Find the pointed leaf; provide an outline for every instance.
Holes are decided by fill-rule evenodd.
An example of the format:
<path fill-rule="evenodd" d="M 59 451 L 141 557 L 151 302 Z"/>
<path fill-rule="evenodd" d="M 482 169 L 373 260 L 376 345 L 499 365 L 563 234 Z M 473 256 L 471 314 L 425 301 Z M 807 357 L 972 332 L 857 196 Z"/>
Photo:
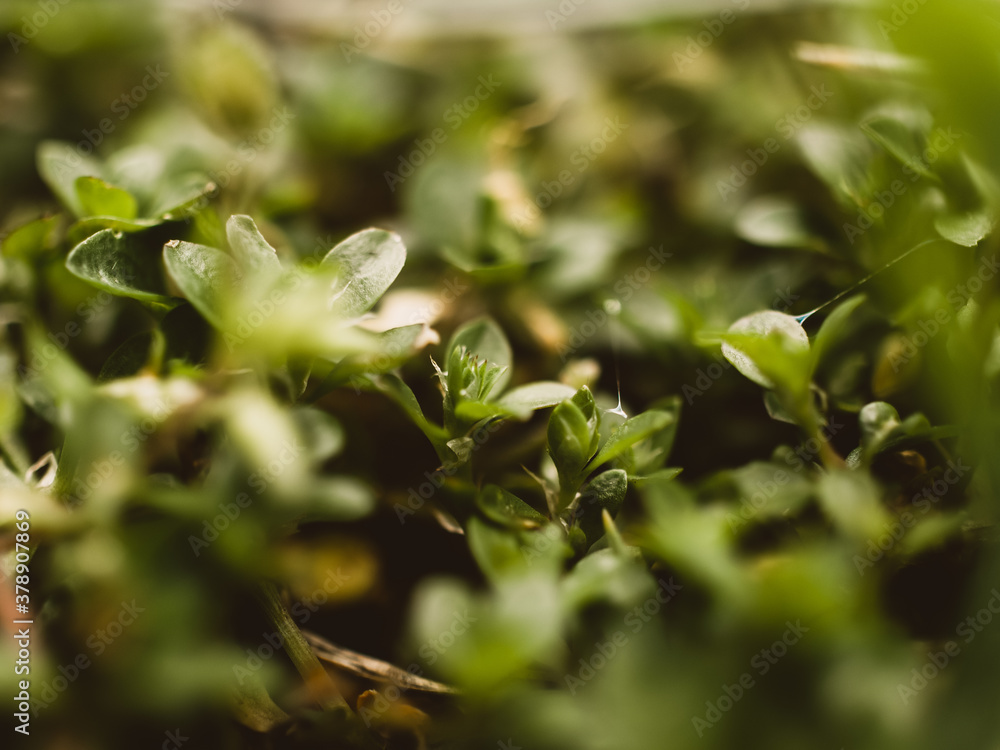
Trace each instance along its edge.
<path fill-rule="evenodd" d="M 574 394 L 571 400 L 581 411 L 587 421 L 588 428 L 591 434 L 591 442 L 589 448 L 588 458 L 596 452 L 600 438 L 601 412 L 597 405 L 592 392 L 585 384 Z"/>
<path fill-rule="evenodd" d="M 634 477 L 629 477 L 637 487 L 642 487 L 648 485 L 672 480 L 681 474 L 683 470 L 680 468 L 665 468 L 656 471 L 644 476 Z"/>
<path fill-rule="evenodd" d="M 851 315 L 866 299 L 865 295 L 857 295 L 840 304 L 824 321 L 813 342 L 813 359 L 815 364 L 819 364 L 824 356 L 828 352 L 841 340 L 846 338 L 845 329 L 847 321 Z"/>
<path fill-rule="evenodd" d="M 513 494 L 496 485 L 487 485 L 477 496 L 477 505 L 486 517 L 502 525 L 518 528 L 536 528 L 548 523 L 548 519 L 525 502 Z"/>
<path fill-rule="evenodd" d="M 648 439 L 636 444 L 631 451 L 634 462 L 634 470 L 629 470 L 629 481 L 635 481 L 635 475 L 647 475 L 660 469 L 664 466 L 672 451 L 679 425 L 682 400 L 678 395 L 659 399 L 651 405 L 651 408 L 672 414 L 674 418 L 672 422 L 663 429 L 657 432 Z"/>
<path fill-rule="evenodd" d="M 926 134 L 932 125 L 930 115 L 924 110 L 907 109 L 896 107 L 875 115 L 860 124 L 861 129 L 874 141 L 901 163 L 926 178 L 935 179 L 933 172 L 928 168 L 924 156 L 926 145 Z"/>
<path fill-rule="evenodd" d="M 469 322 L 456 331 L 448 344 L 446 361 L 450 362 L 452 353 L 461 346 L 470 354 L 478 357 L 480 362 L 485 361 L 492 365 L 507 369 L 495 381 L 494 387 L 495 393 L 502 393 L 509 382 L 512 362 L 512 352 L 506 337 L 498 325 L 490 318 L 484 317 Z"/>
<path fill-rule="evenodd" d="M 575 489 L 573 485 L 592 454 L 592 433 L 586 417 L 580 408 L 571 400 L 567 400 L 557 406 L 550 416 L 547 431 L 547 447 L 558 472 L 561 486 L 565 493 Z"/>
<path fill-rule="evenodd" d="M 589 473 L 601 465 L 620 455 L 629 448 L 644 439 L 671 425 L 675 420 L 675 416 L 669 412 L 654 410 L 650 410 L 627 420 L 612 431 L 608 439 L 597 454 L 586 467 L 585 473 Z"/>
<path fill-rule="evenodd" d="M 116 379 L 134 376 L 144 367 L 149 359 L 150 349 L 154 339 L 153 334 L 147 330 L 133 335 L 124 341 L 109 357 L 103 364 L 98 377 L 98 382 L 105 382 Z"/>
<path fill-rule="evenodd" d="M 604 534 L 602 511 L 607 511 L 613 519 L 620 510 L 626 496 L 628 483 L 626 472 L 620 469 L 612 469 L 597 476 L 587 485 L 579 498 L 576 513 L 578 527 L 584 532 L 588 548 Z"/>

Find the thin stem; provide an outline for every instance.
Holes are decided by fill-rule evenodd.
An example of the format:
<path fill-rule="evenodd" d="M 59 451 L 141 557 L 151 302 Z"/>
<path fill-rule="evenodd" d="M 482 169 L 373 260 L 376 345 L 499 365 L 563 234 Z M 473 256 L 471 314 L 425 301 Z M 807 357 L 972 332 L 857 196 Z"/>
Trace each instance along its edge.
<path fill-rule="evenodd" d="M 608 413 L 620 415 L 624 418 L 628 418 L 622 407 L 620 361 L 621 319 L 621 303 L 616 299 L 607 299 L 604 304 L 604 308 L 612 322 L 611 329 L 611 341 L 614 360 L 617 393 L 618 399 L 616 407 L 605 411 Z"/>
<path fill-rule="evenodd" d="M 348 705 L 291 617 L 281 600 L 274 584 L 264 581 L 256 587 L 255 594 L 267 613 L 268 617 L 279 632 L 288 654 L 302 677 L 309 692 L 319 705 L 327 710 L 349 709 Z"/>

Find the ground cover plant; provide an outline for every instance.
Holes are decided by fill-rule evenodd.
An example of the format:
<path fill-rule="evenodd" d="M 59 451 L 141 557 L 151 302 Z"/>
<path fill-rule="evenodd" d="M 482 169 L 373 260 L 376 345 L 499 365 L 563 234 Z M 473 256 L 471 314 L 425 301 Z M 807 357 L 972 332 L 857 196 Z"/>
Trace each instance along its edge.
<path fill-rule="evenodd" d="M 996 541 L 1000 338 L 995 225 L 1000 196 L 998 6 L 991 0 L 876 2 L 702 2 L 373 3 L 9 0 L 0 12 L 0 693 L 9 699 L 5 747 L 74 748 L 877 748 L 1000 747 L 994 705 L 1000 692 L 1000 553 Z"/>

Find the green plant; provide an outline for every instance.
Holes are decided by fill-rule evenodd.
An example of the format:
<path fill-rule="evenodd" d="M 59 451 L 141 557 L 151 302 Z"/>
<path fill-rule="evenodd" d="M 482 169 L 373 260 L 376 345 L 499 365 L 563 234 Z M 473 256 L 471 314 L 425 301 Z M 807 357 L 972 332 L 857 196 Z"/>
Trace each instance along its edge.
<path fill-rule="evenodd" d="M 0 623 L 32 619 L 29 647 L 5 637 L 0 660 L 31 671 L 0 670 L 0 688 L 30 705 L 15 721 L 44 747 L 133 747 L 174 742 L 175 747 L 544 748 L 997 746 L 1000 733 L 989 709 L 997 688 L 996 385 L 1000 364 L 995 218 L 998 204 L 996 8 L 982 1 L 761 9 L 725 1 L 696 23 L 638 2 L 550 15 L 536 13 L 546 44 L 530 44 L 531 14 L 491 17 L 489 33 L 506 44 L 416 44 L 421 10 L 402 6 L 335 31 L 231 3 L 202 17 L 167 3 L 13 3 L 0 24 L 18 37 L 0 74 L 5 129 L 0 290 Z M 121 85 L 135 107 L 105 128 L 102 102 Z M 136 98 L 155 56 L 168 74 Z M 57 97 L 39 81 L 76 81 Z M 455 23 L 481 23 L 455 4 Z"/>

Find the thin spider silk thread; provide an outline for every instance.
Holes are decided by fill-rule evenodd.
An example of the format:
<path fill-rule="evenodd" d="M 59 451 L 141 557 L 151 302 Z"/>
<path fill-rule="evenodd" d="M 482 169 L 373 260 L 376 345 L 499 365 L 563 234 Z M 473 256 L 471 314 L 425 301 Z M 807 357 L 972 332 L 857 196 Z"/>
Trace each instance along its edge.
<path fill-rule="evenodd" d="M 611 337 L 612 349 L 615 367 L 616 384 L 618 400 L 615 408 L 604 410 L 608 413 L 619 415 L 627 419 L 628 415 L 624 411 L 622 407 L 620 368 L 620 321 L 621 305 L 620 301 L 614 298 L 608 298 L 602 306 L 612 322 Z"/>
<path fill-rule="evenodd" d="M 924 241 L 906 251 L 880 268 L 872 272 L 862 279 L 812 310 L 794 318 L 800 325 L 804 325 L 805 321 L 814 314 L 851 293 L 878 275 L 892 267 L 919 249 L 935 242 L 950 242 L 943 238 L 933 238 Z"/>

